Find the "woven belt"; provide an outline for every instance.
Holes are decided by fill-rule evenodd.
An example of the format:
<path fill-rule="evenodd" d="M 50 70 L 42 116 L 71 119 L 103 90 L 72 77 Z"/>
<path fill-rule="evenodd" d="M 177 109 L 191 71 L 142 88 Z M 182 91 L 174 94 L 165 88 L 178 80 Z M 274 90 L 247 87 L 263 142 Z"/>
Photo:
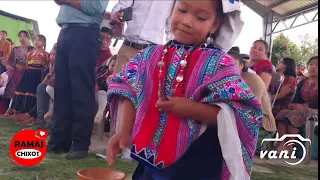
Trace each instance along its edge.
<path fill-rule="evenodd" d="M 77 27 L 91 28 L 96 29 L 100 29 L 98 25 L 96 24 L 79 23 L 73 23 L 71 24 L 62 24 L 59 26 L 63 29 Z"/>
<path fill-rule="evenodd" d="M 154 44 L 139 44 L 131 42 L 127 40 L 124 40 L 123 44 L 138 50 L 141 50 L 153 45 Z"/>

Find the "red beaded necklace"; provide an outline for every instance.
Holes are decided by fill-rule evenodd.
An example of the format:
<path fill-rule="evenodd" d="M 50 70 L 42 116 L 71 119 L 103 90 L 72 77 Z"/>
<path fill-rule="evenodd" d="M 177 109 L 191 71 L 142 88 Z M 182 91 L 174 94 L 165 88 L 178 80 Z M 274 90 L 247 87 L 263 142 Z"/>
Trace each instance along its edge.
<path fill-rule="evenodd" d="M 170 41 L 170 42 L 166 44 L 162 52 L 161 56 L 158 60 L 157 65 L 159 69 L 158 80 L 158 101 L 165 100 L 167 100 L 167 96 L 165 92 L 165 84 L 168 71 L 169 67 L 170 66 L 168 61 L 169 57 L 168 53 L 169 49 L 173 47 L 174 45 L 173 41 Z M 195 45 L 188 50 L 187 49 L 185 53 L 183 56 L 182 60 L 180 60 L 179 65 L 182 67 L 175 78 L 176 82 L 174 86 L 170 91 L 170 96 L 171 96 L 175 95 L 178 88 L 182 85 L 182 89 L 184 92 L 184 86 L 186 82 L 182 82 L 184 81 L 188 72 L 188 66 L 190 62 L 193 52 L 204 45 L 202 42 L 201 44 L 199 44 Z M 163 74 L 165 70 L 166 74 Z"/>

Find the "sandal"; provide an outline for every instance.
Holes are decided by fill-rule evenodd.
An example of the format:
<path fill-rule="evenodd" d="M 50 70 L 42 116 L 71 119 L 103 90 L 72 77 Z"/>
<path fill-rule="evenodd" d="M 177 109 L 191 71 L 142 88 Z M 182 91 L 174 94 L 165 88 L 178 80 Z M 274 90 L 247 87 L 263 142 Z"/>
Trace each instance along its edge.
<path fill-rule="evenodd" d="M 23 121 L 21 121 L 21 124 L 26 125 L 32 125 L 36 124 L 36 120 L 32 117 L 29 117 L 29 118 Z"/>
<path fill-rule="evenodd" d="M 9 117 L 15 121 L 20 121 L 21 116 L 22 115 L 18 113 L 15 113 Z"/>
<path fill-rule="evenodd" d="M 14 113 L 14 111 L 10 108 L 5 112 L 4 117 L 9 117 L 13 115 Z"/>

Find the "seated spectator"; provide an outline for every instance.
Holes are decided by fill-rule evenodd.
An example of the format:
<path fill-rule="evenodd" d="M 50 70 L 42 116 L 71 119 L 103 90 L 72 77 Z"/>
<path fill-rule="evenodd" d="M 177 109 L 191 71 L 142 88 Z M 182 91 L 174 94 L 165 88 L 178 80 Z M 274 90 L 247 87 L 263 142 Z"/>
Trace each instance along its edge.
<path fill-rule="evenodd" d="M 1 61 L 0 66 L 0 74 L 3 74 L 1 73 L 8 71 L 6 70 L 6 66 L 11 50 L 11 46 L 10 42 L 6 40 L 7 34 L 7 32 L 3 30 L 1 31 L 0 32 L 0 63 Z"/>
<path fill-rule="evenodd" d="M 235 62 L 239 67 L 240 72 L 242 77 L 253 93 L 258 99 L 262 105 L 263 109 L 264 118 L 263 119 L 262 126 L 260 129 L 259 133 L 259 137 L 257 145 L 257 151 L 255 152 L 260 152 L 261 149 L 265 149 L 266 148 L 266 144 L 261 145 L 261 143 L 262 139 L 267 138 L 271 138 L 277 129 L 276 130 L 276 125 L 274 115 L 273 117 L 272 110 L 270 100 L 270 98 L 264 84 L 263 80 L 257 75 L 253 72 L 249 72 L 247 67 L 245 65 L 244 59 L 248 57 L 248 56 L 243 54 L 239 54 L 240 51 L 238 47 L 233 47 L 228 53 L 235 61 Z"/>
<path fill-rule="evenodd" d="M 271 83 L 269 87 L 269 91 L 271 94 L 271 101 L 272 103 L 274 99 L 276 100 L 273 109 L 273 115 L 276 116 L 281 110 L 286 109 L 287 109 L 289 104 L 291 103 L 293 96 L 295 92 L 296 84 L 296 78 L 295 80 L 296 75 L 295 71 L 296 67 L 295 61 L 291 58 L 282 58 L 284 59 L 280 60 L 276 67 L 277 72 L 278 72 L 284 75 L 284 80 L 280 88 L 280 90 L 277 96 L 276 95 L 276 89 L 278 89 L 278 87 L 273 87 L 275 86 Z"/>
<path fill-rule="evenodd" d="M 303 80 L 307 78 L 306 74 L 305 73 L 305 66 L 303 64 L 299 64 L 298 66 L 297 64 L 296 71 L 296 79 L 297 83 L 298 83 Z"/>
<path fill-rule="evenodd" d="M 268 88 L 270 84 L 272 77 L 271 75 L 273 71 L 273 66 L 267 55 L 268 55 L 268 43 L 263 40 L 256 40 L 253 44 L 250 50 L 250 62 L 249 60 L 246 66 L 249 67 L 255 71 L 257 75 L 259 75 L 264 82 L 266 88 Z"/>
<path fill-rule="evenodd" d="M 44 121 L 50 119 L 53 112 L 53 104 L 54 94 L 53 89 L 55 82 L 55 76 L 54 69 L 57 45 L 55 43 L 49 55 L 49 72 L 44 79 L 43 82 L 38 85 L 36 94 L 37 98 L 37 116 L 36 123 L 33 127 L 33 129 L 37 130 L 38 129 L 49 129 L 51 126 L 51 121 Z"/>
<path fill-rule="evenodd" d="M 24 71 L 25 71 L 23 67 L 27 66 L 27 54 L 35 48 L 29 45 L 30 36 L 29 33 L 25 30 L 23 30 L 18 33 L 19 40 L 21 45 L 19 46 L 15 46 L 11 51 L 9 56 L 8 63 L 13 69 L 14 72 L 9 76 L 7 85 L 5 90 L 4 97 L 5 98 L 11 99 L 8 110 L 7 111 L 4 115 L 6 117 L 10 117 L 14 118 L 16 112 L 14 111 L 13 106 L 13 99 L 15 95 L 15 91 L 19 85 L 22 77 L 23 77 Z"/>
<path fill-rule="evenodd" d="M 107 88 L 106 81 L 109 76 L 113 73 L 113 71 L 115 64 L 115 58 L 118 56 L 112 56 L 110 49 L 111 40 L 113 35 L 112 31 L 113 30 L 106 27 L 102 27 L 100 31 L 100 34 L 102 39 L 102 43 L 100 53 L 101 51 L 100 56 L 97 62 L 96 67 L 96 83 L 97 81 L 96 88 L 96 92 L 95 94 L 96 102 L 98 102 L 98 111 L 95 117 L 94 121 L 95 123 L 99 123 L 103 120 L 104 116 L 105 109 L 107 105 L 107 99 L 106 101 L 107 93 L 106 95 Z"/>
<path fill-rule="evenodd" d="M 11 47 L 12 50 L 15 46 L 15 43 L 9 38 L 6 39 L 9 43 L 10 41 Z"/>
<path fill-rule="evenodd" d="M 305 122 L 313 116 L 313 115 L 318 114 L 318 56 L 311 58 L 308 63 L 307 66 L 310 77 L 302 81 L 298 84 L 297 91 L 294 98 L 292 102 L 287 109 L 281 111 L 277 114 L 276 118 L 278 125 L 279 136 L 281 137 L 285 134 L 299 134 L 299 128 L 305 125 Z M 277 150 L 283 150 L 283 146 L 287 141 L 281 141 L 278 145 Z M 289 152 L 293 152 L 293 147 L 289 145 Z M 287 140 L 294 139 L 291 138 Z"/>
<path fill-rule="evenodd" d="M 9 76 L 12 75 L 13 71 L 13 68 L 11 66 L 7 65 L 6 67 L 7 71 L 2 73 L 0 77 L 0 96 L 3 96 L 5 92 L 5 91 L 8 81 Z"/>
<path fill-rule="evenodd" d="M 107 106 L 107 98 L 106 100 L 107 94 L 107 80 L 113 73 L 116 61 L 117 55 L 113 55 L 109 60 L 106 65 L 104 65 L 96 69 L 96 80 L 97 84 L 95 96 L 96 96 L 96 100 L 98 103 L 98 109 L 94 122 L 96 123 L 100 123 L 103 119 L 105 115 L 105 110 Z"/>

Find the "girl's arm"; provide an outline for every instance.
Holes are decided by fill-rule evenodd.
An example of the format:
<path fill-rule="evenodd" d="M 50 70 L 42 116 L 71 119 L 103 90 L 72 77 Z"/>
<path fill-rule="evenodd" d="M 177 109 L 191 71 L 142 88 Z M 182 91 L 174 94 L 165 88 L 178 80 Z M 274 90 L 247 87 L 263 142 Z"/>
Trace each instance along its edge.
<path fill-rule="evenodd" d="M 288 77 L 285 77 L 284 83 L 280 90 L 279 94 L 277 95 L 276 100 L 280 99 L 286 96 L 295 88 L 296 88 L 296 80 L 295 78 L 291 76 L 286 76 Z M 274 96 L 274 94 L 272 98 L 273 100 Z"/>
<path fill-rule="evenodd" d="M 8 60 L 9 61 L 7 61 L 10 66 L 14 67 L 16 63 L 15 56 L 15 52 L 16 48 L 14 47 L 10 53 Z"/>
<path fill-rule="evenodd" d="M 132 102 L 128 99 L 124 97 L 120 97 L 120 104 L 119 108 L 122 113 L 120 116 L 119 121 L 119 132 L 125 133 L 127 134 L 131 134 L 132 130 L 134 124 L 136 111 Z"/>
<path fill-rule="evenodd" d="M 196 102 L 194 102 L 186 112 L 189 112 L 189 118 L 198 120 L 206 124 L 210 124 L 216 126 L 217 126 L 217 117 L 221 108 L 219 106 L 215 105 L 209 105 Z"/>
<path fill-rule="evenodd" d="M 211 124 L 215 126 L 217 125 L 217 116 L 220 110 L 220 107 L 215 105 L 210 105 L 197 102 L 195 102 L 187 98 L 179 97 L 168 97 L 168 100 L 164 101 L 157 102 L 156 106 L 159 110 L 160 111 L 168 113 L 172 113 L 175 116 L 181 118 L 189 118 L 191 119 L 200 121 L 207 124 Z"/>

